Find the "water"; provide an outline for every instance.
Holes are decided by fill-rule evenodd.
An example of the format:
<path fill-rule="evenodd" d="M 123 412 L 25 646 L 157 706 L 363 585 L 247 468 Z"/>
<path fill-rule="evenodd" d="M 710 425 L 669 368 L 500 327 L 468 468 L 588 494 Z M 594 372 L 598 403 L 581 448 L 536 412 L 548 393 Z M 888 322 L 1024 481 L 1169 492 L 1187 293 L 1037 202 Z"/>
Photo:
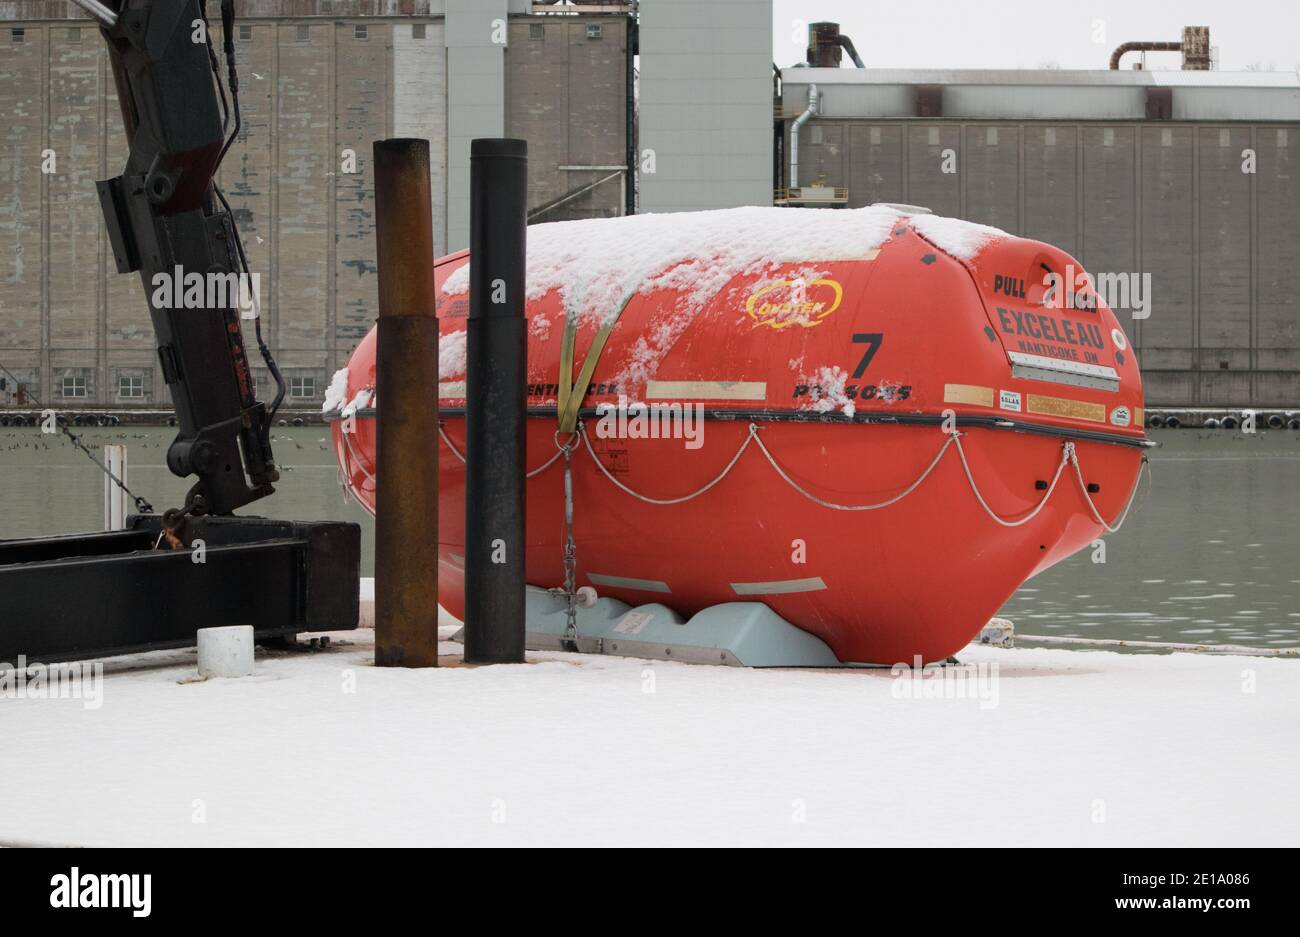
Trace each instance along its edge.
<path fill-rule="evenodd" d="M 1153 430 L 1160 447 L 1151 451 L 1151 491 L 1144 479 L 1132 512 L 1120 533 L 1106 537 L 1105 564 L 1092 562 L 1092 551 L 1086 549 L 1028 582 L 1002 610 L 1020 633 L 1274 647 L 1300 646 L 1300 433 L 1288 430 L 1251 433 L 1223 430 Z"/>
<path fill-rule="evenodd" d="M 1093 550 L 1084 551 L 1027 583 L 1003 610 L 1021 633 L 1275 647 L 1300 646 L 1300 432 L 1155 431 L 1161 447 L 1151 451 L 1152 484 L 1148 493 L 1146 480 L 1123 531 L 1106 539 L 1105 563 L 1093 563 Z M 0 538 L 92 531 L 102 526 L 103 474 L 63 436 L 43 436 L 34 428 L 0 428 Z M 363 526 L 363 575 L 373 575 L 373 522 L 359 506 L 343 498 L 325 427 L 280 428 L 273 441 L 284 475 L 275 495 L 255 505 L 256 513 L 277 518 L 352 520 Z M 160 509 L 181 504 L 188 483 L 168 473 L 163 456 L 174 431 L 163 428 L 125 427 L 81 430 L 88 444 L 125 443 L 129 448 L 131 486 Z"/>
<path fill-rule="evenodd" d="M 38 428 L 0 428 L 0 539 L 93 531 L 103 528 L 104 472 L 62 435 L 43 435 Z M 274 494 L 239 512 L 280 519 L 356 521 L 362 525 L 362 575 L 374 575 L 373 520 L 356 502 L 343 496 L 327 427 L 278 428 L 271 441 L 282 475 Z M 173 476 L 165 465 L 165 452 L 176 431 L 167 427 L 130 427 L 73 429 L 100 458 L 103 444 L 125 444 L 128 448 L 128 484 L 133 492 L 149 500 L 157 511 L 182 505 L 191 482 Z"/>

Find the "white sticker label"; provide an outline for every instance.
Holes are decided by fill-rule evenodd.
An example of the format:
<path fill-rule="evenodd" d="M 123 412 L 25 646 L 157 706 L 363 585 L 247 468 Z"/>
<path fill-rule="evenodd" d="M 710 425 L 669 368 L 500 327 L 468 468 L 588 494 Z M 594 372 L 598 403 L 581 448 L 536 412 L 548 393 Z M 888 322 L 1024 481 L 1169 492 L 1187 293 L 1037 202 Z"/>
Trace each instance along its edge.
<path fill-rule="evenodd" d="M 1131 417 L 1130 410 L 1126 407 L 1120 406 L 1111 411 L 1110 420 L 1113 425 L 1124 427 L 1129 426 L 1131 421 Z"/>
<path fill-rule="evenodd" d="M 1022 410 L 1022 399 L 1020 393 L 1006 390 L 1000 390 L 999 395 L 999 405 L 1001 409 L 1019 412 Z"/>
<path fill-rule="evenodd" d="M 654 616 L 650 613 L 628 612 L 618 624 L 613 628 L 613 632 L 629 635 L 637 635 L 652 621 Z"/>
<path fill-rule="evenodd" d="M 1112 340 L 1118 350 L 1122 351 L 1127 348 L 1127 342 L 1124 333 L 1118 328 L 1113 328 L 1111 334 Z"/>

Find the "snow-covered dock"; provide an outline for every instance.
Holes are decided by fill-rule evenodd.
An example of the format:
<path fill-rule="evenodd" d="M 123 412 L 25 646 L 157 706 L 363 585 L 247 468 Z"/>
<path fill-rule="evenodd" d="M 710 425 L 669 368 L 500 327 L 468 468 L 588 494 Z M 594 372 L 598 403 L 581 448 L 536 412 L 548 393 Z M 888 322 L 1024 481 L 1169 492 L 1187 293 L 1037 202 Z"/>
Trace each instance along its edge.
<path fill-rule="evenodd" d="M 99 709 L 78 701 L 0 698 L 0 734 L 10 755 L 0 781 L 0 844 L 31 842 L 97 845 L 602 844 L 1300 845 L 1300 814 L 1293 806 L 1300 756 L 1294 733 L 1300 713 L 1300 663 L 1291 660 L 972 647 L 963 653 L 965 698 L 933 696 L 944 684 L 876 671 L 753 670 L 553 653 L 530 653 L 528 666 L 415 670 L 373 668 L 372 631 L 336 634 L 328 651 L 259 654 L 257 676 L 195 683 L 192 650 L 141 655 L 108 664 Z"/>

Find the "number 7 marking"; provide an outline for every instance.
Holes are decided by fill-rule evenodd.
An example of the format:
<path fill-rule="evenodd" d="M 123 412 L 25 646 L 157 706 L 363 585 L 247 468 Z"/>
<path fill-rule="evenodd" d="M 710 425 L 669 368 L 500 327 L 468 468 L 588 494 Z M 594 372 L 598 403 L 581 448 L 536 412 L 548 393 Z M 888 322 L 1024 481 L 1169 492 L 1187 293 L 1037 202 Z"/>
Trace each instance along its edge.
<path fill-rule="evenodd" d="M 867 343 L 868 346 L 852 375 L 853 379 L 860 379 L 864 374 L 870 363 L 883 342 L 883 333 L 857 333 L 852 336 L 853 343 Z"/>

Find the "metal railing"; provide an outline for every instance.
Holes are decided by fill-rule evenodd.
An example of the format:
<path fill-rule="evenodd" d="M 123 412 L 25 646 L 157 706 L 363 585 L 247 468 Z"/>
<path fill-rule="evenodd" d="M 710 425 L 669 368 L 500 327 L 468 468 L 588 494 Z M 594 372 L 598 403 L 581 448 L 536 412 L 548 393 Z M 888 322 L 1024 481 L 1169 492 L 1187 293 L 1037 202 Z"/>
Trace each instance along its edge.
<path fill-rule="evenodd" d="M 774 190 L 774 205 L 800 204 L 805 205 L 846 205 L 848 201 L 848 188 L 816 185 L 793 188 L 778 188 Z"/>

